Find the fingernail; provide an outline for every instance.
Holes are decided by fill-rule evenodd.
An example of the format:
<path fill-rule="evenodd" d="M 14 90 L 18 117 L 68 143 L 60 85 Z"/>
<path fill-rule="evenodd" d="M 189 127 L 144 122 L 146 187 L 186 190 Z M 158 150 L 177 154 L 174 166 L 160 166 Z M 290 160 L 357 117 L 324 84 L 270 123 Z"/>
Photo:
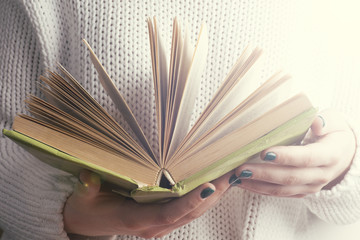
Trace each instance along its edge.
<path fill-rule="evenodd" d="M 239 177 L 242 178 L 250 178 L 251 177 L 253 173 L 249 170 L 243 170 L 240 175 Z"/>
<path fill-rule="evenodd" d="M 201 194 L 201 198 L 204 198 L 202 199 L 209 197 L 212 193 L 213 195 L 214 191 L 213 189 L 209 187 L 209 188 L 204 189 L 201 193 L 200 196 Z"/>
<path fill-rule="evenodd" d="M 276 159 L 276 154 L 272 152 L 267 152 L 269 153 L 266 153 L 264 160 L 267 161 L 272 161 Z"/>
<path fill-rule="evenodd" d="M 78 180 L 84 187 L 88 187 L 88 183 L 84 182 L 81 178 L 82 178 L 83 174 L 81 173 L 78 178 Z"/>
<path fill-rule="evenodd" d="M 88 186 L 88 184 L 83 182 L 79 176 L 78 180 L 83 186 L 87 188 Z"/>
<path fill-rule="evenodd" d="M 324 118 L 320 115 L 317 116 L 322 120 L 322 126 L 324 129 L 325 125 L 325 121 Z"/>
<path fill-rule="evenodd" d="M 232 185 L 236 185 L 241 184 L 241 180 L 234 174 L 230 177 L 229 182 L 229 184 Z"/>

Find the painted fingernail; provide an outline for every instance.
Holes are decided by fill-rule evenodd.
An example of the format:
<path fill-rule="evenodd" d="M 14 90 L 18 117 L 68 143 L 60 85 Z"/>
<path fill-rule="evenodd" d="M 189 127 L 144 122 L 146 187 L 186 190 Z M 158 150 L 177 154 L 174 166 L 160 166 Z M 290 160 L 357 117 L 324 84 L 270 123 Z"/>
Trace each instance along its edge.
<path fill-rule="evenodd" d="M 268 152 L 268 154 L 267 152 L 264 158 L 265 161 L 272 161 L 276 159 L 276 154 L 272 152 Z"/>
<path fill-rule="evenodd" d="M 88 183 L 87 183 L 81 179 L 85 177 L 83 176 L 86 175 L 82 172 L 81 172 L 78 177 L 78 182 L 79 180 L 80 184 L 87 188 L 89 186 Z"/>
<path fill-rule="evenodd" d="M 241 180 L 234 174 L 230 177 L 229 182 L 229 184 L 232 185 L 236 185 L 241 184 Z"/>
<path fill-rule="evenodd" d="M 242 178 L 250 178 L 252 175 L 253 174 L 252 171 L 248 170 L 243 170 L 240 175 L 239 177 Z"/>
<path fill-rule="evenodd" d="M 203 199 L 209 197 L 212 193 L 213 195 L 214 191 L 213 189 L 209 187 L 210 188 L 207 188 L 203 190 L 202 191 L 200 195 L 201 195 L 201 199 L 202 197 Z"/>
<path fill-rule="evenodd" d="M 82 181 L 80 177 L 79 176 L 78 180 L 80 183 L 81 184 L 86 188 L 89 186 L 88 184 Z"/>
<path fill-rule="evenodd" d="M 325 125 L 325 121 L 324 118 L 320 115 L 317 116 L 322 120 L 322 126 L 324 129 Z"/>

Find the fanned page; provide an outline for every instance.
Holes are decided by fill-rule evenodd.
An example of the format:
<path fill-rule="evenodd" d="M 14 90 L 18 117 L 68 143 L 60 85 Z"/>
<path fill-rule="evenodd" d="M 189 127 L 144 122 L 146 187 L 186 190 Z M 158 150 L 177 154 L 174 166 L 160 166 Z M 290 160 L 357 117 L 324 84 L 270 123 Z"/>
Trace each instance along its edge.
<path fill-rule="evenodd" d="M 180 159 L 179 163 L 167 168 L 172 174 L 172 176 L 177 182 L 185 179 L 200 171 L 206 167 L 227 156 L 259 138 L 265 135 L 272 130 L 278 127 L 302 113 L 312 108 L 312 105 L 305 95 L 301 94 L 298 94 L 247 124 L 209 145 L 200 151 L 193 153 L 186 154 Z"/>
<path fill-rule="evenodd" d="M 81 159 L 85 159 L 91 163 L 111 171 L 117 171 L 123 175 L 131 178 L 140 183 L 145 183 L 148 185 L 155 185 L 158 181 L 159 167 L 143 148 L 126 133 L 117 123 L 77 82 L 69 73 L 60 66 L 67 78 L 67 81 L 58 74 L 52 72 L 48 72 L 48 77 L 43 76 L 39 77 L 42 82 L 41 88 L 48 100 L 48 102 L 34 96 L 30 96 L 26 102 L 30 112 L 35 118 L 29 116 L 23 115 L 16 118 L 13 125 L 13 129 L 57 149 L 77 157 Z M 137 171 L 128 171 L 135 167 Z"/>
<path fill-rule="evenodd" d="M 147 154 L 128 134 L 97 102 L 91 97 L 63 67 L 59 65 L 60 68 L 64 73 L 69 83 L 58 74 L 49 71 L 49 77 L 41 76 L 40 79 L 44 84 L 41 85 L 41 89 L 45 96 L 49 104 L 47 104 L 48 108 L 37 111 L 37 114 L 48 114 L 49 109 L 55 109 L 58 113 L 59 116 L 53 118 L 59 125 L 59 121 L 61 114 L 69 113 L 74 119 L 78 119 L 90 127 L 95 128 L 103 134 L 126 146 L 127 148 L 136 150 L 142 153 L 145 157 Z M 28 105 L 33 108 L 40 103 L 44 106 L 44 102 L 42 102 L 38 99 L 34 97 L 30 97 L 29 101 L 27 101 Z M 56 107 L 49 108 L 50 104 Z"/>
<path fill-rule="evenodd" d="M 145 148 L 150 156 L 155 160 L 155 156 L 146 137 L 138 123 L 129 107 L 112 81 L 97 57 L 88 43 L 84 40 L 83 40 L 90 52 L 90 56 L 95 68 L 99 75 L 99 79 L 102 85 L 109 95 L 113 101 L 116 106 L 122 114 L 129 125 L 134 132 L 144 148 Z"/>
<path fill-rule="evenodd" d="M 175 17 L 174 21 L 174 25 L 172 43 L 172 51 L 170 69 L 171 73 L 169 77 L 169 87 L 167 105 L 165 120 L 166 124 L 165 126 L 164 139 L 164 158 L 168 159 L 167 158 L 170 142 L 173 135 L 174 127 L 176 123 L 177 116 L 185 85 L 187 76 L 191 65 L 191 61 L 193 53 L 193 49 L 190 44 L 188 33 L 188 29 L 186 26 L 184 30 L 185 33 L 183 38 L 180 25 Z"/>
<path fill-rule="evenodd" d="M 201 77 L 203 71 L 205 67 L 208 49 L 208 36 L 207 29 L 205 23 L 201 27 L 196 46 L 189 67 L 185 66 L 179 70 L 179 74 L 181 74 L 181 80 L 185 80 L 183 84 L 183 92 L 180 101 L 178 110 L 177 111 L 172 138 L 171 136 L 167 158 L 170 158 L 186 135 L 189 129 L 191 117 L 195 103 L 195 100 L 198 95 L 200 87 Z M 188 50 L 185 49 L 188 45 L 184 46 L 185 55 Z M 187 61 L 186 56 L 184 56 L 181 60 Z"/>
<path fill-rule="evenodd" d="M 265 113 L 275 108 L 279 105 L 285 102 L 291 97 L 295 95 L 291 94 L 290 87 L 290 76 L 281 72 L 275 74 L 253 92 L 249 96 L 233 109 L 226 114 L 223 118 L 196 139 L 194 139 L 185 145 L 183 151 L 179 151 L 174 160 L 170 162 L 168 166 L 179 164 L 181 158 L 185 155 L 190 155 L 203 150 L 207 146 L 215 142 L 248 124 L 254 120 L 260 117 Z M 284 90 L 287 90 L 285 95 Z"/>
<path fill-rule="evenodd" d="M 222 84 L 200 116 L 192 128 L 186 136 L 169 162 L 174 161 L 175 155 L 179 154 L 191 145 L 194 141 L 198 139 L 207 131 L 213 128 L 217 122 L 239 105 L 257 88 L 261 85 L 260 83 L 261 79 L 260 76 L 262 63 L 259 59 L 263 52 L 258 48 L 253 48 L 249 46 L 244 51 L 238 60 L 224 80 Z"/>
<path fill-rule="evenodd" d="M 164 163 L 163 156 L 164 134 L 165 118 L 165 112 L 167 96 L 168 80 L 168 70 L 166 58 L 166 52 L 164 47 L 162 41 L 159 31 L 159 27 L 157 23 L 155 16 L 152 23 L 151 18 L 148 18 L 148 25 L 149 37 L 151 53 L 152 61 L 153 77 L 155 96 L 157 117 L 159 142 L 159 150 L 160 158 L 159 163 L 162 168 Z"/>
<path fill-rule="evenodd" d="M 140 185 L 144 184 L 149 185 L 154 185 L 156 181 L 158 171 L 159 171 L 158 167 L 142 161 L 137 161 L 129 157 L 122 153 L 116 153 L 89 143 L 88 141 L 78 137 L 74 134 L 69 134 L 65 132 L 61 128 L 47 124 L 46 123 L 35 119 L 24 117 L 17 117 L 14 122 L 13 129 L 27 136 L 47 144 L 56 149 L 58 149 L 80 159 L 84 159 L 88 162 L 95 165 L 134 179 Z"/>
<path fill-rule="evenodd" d="M 78 119 L 84 123 L 87 127 L 96 129 L 101 133 L 111 138 L 115 141 L 134 152 L 138 153 L 138 155 L 150 162 L 154 161 L 143 148 L 127 134 L 125 130 L 90 96 L 64 68 L 60 66 L 60 67 L 67 77 L 68 82 L 58 74 L 49 71 L 49 77 L 41 76 L 40 80 L 44 83 L 41 88 L 47 98 L 47 101 L 54 105 L 47 104 L 34 97 L 30 97 L 28 104 L 33 113 L 39 116 L 50 113 L 51 109 L 58 114 L 52 118 L 52 124 L 58 125 L 64 123 L 60 120 L 61 116 L 65 116 L 66 112 L 71 114 L 74 117 L 71 119 Z M 34 112 L 33 108 L 37 106 L 42 103 L 42 109 L 38 108 L 38 112 Z M 76 130 L 76 128 L 72 128 L 72 130 Z"/>

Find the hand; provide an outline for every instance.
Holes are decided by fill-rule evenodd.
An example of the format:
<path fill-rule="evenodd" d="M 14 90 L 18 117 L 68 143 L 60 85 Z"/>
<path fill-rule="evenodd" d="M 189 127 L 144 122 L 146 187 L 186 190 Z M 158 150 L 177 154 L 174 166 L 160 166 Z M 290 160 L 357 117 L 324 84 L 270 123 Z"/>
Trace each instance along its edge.
<path fill-rule="evenodd" d="M 342 180 L 349 168 L 356 148 L 355 137 L 345 120 L 339 113 L 332 111 L 325 111 L 315 119 L 307 135 L 304 140 L 305 145 L 297 146 L 278 146 L 269 148 L 261 153 L 261 158 L 264 159 L 264 163 L 256 164 L 244 164 L 235 171 L 240 180 L 237 185 L 242 188 L 258 193 L 266 195 L 288 197 L 303 197 L 309 194 L 318 192 L 323 189 L 330 189 Z"/>
<path fill-rule="evenodd" d="M 131 199 L 126 198 L 110 192 L 100 190 L 101 185 L 100 180 L 98 175 L 87 171 L 82 171 L 79 178 L 82 183 L 77 184 L 74 192 L 67 201 L 64 210 L 64 218 L 65 230 L 69 233 L 79 234 L 88 236 L 113 235 L 132 235 L 147 238 L 164 236 L 179 227 L 188 223 L 202 215 L 206 210 L 212 207 L 229 187 L 229 179 L 234 173 L 229 173 L 211 183 L 206 183 L 184 196 L 170 201 L 166 203 L 140 204 Z"/>

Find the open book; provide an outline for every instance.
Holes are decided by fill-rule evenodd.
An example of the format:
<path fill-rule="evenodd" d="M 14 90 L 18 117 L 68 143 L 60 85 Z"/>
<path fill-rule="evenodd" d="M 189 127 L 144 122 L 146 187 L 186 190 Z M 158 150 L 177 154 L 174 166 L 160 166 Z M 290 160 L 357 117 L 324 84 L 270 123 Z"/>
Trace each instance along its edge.
<path fill-rule="evenodd" d="M 195 123 L 191 124 L 191 115 L 200 86 L 201 75 L 206 63 L 208 44 L 207 30 L 205 25 L 201 26 L 195 49 L 191 45 L 186 28 L 182 31 L 176 18 L 174 19 L 170 63 L 168 67 L 165 50 L 161 40 L 157 23 L 155 18 L 148 21 L 157 117 L 158 141 L 159 149 L 155 150 L 140 127 L 131 110 L 103 67 L 88 43 L 84 40 L 95 68 L 98 73 L 100 82 L 119 110 L 132 132 L 130 133 L 99 104 L 92 98 L 67 70 L 60 65 L 60 74 L 49 71 L 46 75 L 40 77 L 42 90 L 46 100 L 31 95 L 26 101 L 28 109 L 32 116 L 22 114 L 16 117 L 13 124 L 13 130 L 4 129 L 3 133 L 43 161 L 58 168 L 77 175 L 81 169 L 89 169 L 97 173 L 120 194 L 133 198 L 139 202 L 151 202 L 184 195 L 201 184 L 215 179 L 237 167 L 256 154 L 272 145 L 298 143 L 309 128 L 317 111 L 304 94 L 285 94 L 289 76 L 279 71 L 262 83 L 258 75 L 261 71 L 259 62 L 262 52 L 259 48 L 246 48 L 243 52 Z"/>

